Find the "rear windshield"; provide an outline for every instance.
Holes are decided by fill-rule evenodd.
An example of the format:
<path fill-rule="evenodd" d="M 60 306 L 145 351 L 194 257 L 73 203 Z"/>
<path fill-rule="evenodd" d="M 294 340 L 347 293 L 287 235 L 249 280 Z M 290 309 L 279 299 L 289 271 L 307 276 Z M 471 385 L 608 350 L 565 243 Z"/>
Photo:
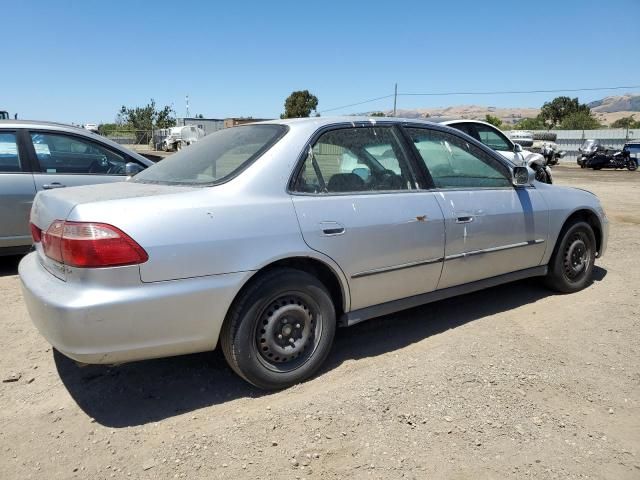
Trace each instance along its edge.
<path fill-rule="evenodd" d="M 207 136 L 136 175 L 133 179 L 134 182 L 184 185 L 211 185 L 225 182 L 239 173 L 276 143 L 288 131 L 286 126 L 269 124 L 240 126 L 217 131 Z"/>

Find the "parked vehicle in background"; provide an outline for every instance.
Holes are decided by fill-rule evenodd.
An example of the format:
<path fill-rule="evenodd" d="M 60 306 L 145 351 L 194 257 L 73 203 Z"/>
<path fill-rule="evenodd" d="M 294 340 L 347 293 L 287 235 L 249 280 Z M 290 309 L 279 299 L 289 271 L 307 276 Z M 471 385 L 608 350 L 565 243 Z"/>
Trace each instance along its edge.
<path fill-rule="evenodd" d="M 9 119 L 9 113 L 6 111 L 0 111 L 0 120 L 5 120 Z"/>
<path fill-rule="evenodd" d="M 593 139 L 586 139 L 583 143 L 578 149 L 579 153 L 577 159 L 577 164 L 584 168 L 586 167 L 586 160 L 592 156 L 597 152 L 606 150 L 604 146 L 597 140 Z"/>
<path fill-rule="evenodd" d="M 634 159 L 637 167 L 640 163 L 640 140 L 633 140 L 626 143 L 623 147 L 622 151 L 628 156 L 632 159 Z"/>
<path fill-rule="evenodd" d="M 566 293 L 582 290 L 590 283 L 595 260 L 607 250 L 608 222 L 598 198 L 587 191 L 539 183 L 532 169 L 517 164 L 457 129 L 420 120 L 343 118 L 277 120 L 220 130 L 122 183 L 44 192 L 37 196 L 30 216 L 36 251 L 24 257 L 19 267 L 25 301 L 33 322 L 50 343 L 63 354 L 85 363 L 115 363 L 211 350 L 219 344 L 232 370 L 251 383 L 265 389 L 281 388 L 306 380 L 318 370 L 330 351 L 336 329 L 407 308 L 523 278 L 541 276 L 552 289 Z"/>
<path fill-rule="evenodd" d="M 0 124 L 0 255 L 22 253 L 28 250 L 32 243 L 28 221 L 31 204 L 37 192 L 70 186 L 120 181 L 154 163 L 105 138 L 76 127 L 45 122 L 2 120 Z"/>
<path fill-rule="evenodd" d="M 83 128 L 94 133 L 98 133 L 98 125 L 94 123 L 88 123 L 83 125 Z"/>
<path fill-rule="evenodd" d="M 538 145 L 535 144 L 538 142 L 534 142 L 534 149 L 535 147 L 539 148 L 540 154 L 544 157 L 547 166 L 553 166 L 558 164 L 559 160 L 565 156 L 567 152 L 560 150 L 558 145 L 554 142 L 548 141 L 543 141 Z"/>
<path fill-rule="evenodd" d="M 533 132 L 516 130 L 512 130 L 508 132 L 509 138 L 515 143 L 519 144 L 524 148 L 532 147 L 534 143 L 534 136 Z"/>
<path fill-rule="evenodd" d="M 605 150 L 601 151 L 597 151 L 586 159 L 584 162 L 585 168 L 591 168 L 595 170 L 599 170 L 604 168 L 623 169 L 627 169 L 630 171 L 635 171 L 638 166 L 638 160 L 630 155 L 630 151 L 620 150 L 616 151 L 612 150 Z"/>
<path fill-rule="evenodd" d="M 167 151 L 172 150 L 177 151 L 181 149 L 182 147 L 190 145 L 196 142 L 205 136 L 204 131 L 193 124 L 188 126 L 174 127 L 167 129 L 166 136 L 162 141 L 161 146 L 162 150 Z"/>
<path fill-rule="evenodd" d="M 521 145 L 512 141 L 499 129 L 493 125 L 483 121 L 463 119 L 458 119 L 454 120 L 447 120 L 440 123 L 460 130 L 492 149 L 496 151 L 516 165 L 526 165 L 533 169 L 536 173 L 536 179 L 542 182 L 551 184 L 553 182 L 551 170 L 547 165 L 545 159 L 541 154 L 528 151 L 523 149 Z"/>

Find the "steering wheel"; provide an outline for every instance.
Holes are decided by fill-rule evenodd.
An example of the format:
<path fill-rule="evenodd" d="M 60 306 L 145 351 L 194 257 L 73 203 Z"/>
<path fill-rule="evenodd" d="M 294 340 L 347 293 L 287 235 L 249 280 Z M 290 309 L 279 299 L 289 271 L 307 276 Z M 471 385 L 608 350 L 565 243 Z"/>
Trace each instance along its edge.
<path fill-rule="evenodd" d="M 384 187 L 377 189 L 386 190 L 392 190 L 397 188 L 402 182 L 399 176 L 389 169 L 386 169 L 376 174 L 376 183 L 378 187 Z"/>
<path fill-rule="evenodd" d="M 109 167 L 106 173 L 108 174 L 115 175 L 120 175 L 125 173 L 125 165 L 122 163 L 113 163 L 109 162 Z"/>

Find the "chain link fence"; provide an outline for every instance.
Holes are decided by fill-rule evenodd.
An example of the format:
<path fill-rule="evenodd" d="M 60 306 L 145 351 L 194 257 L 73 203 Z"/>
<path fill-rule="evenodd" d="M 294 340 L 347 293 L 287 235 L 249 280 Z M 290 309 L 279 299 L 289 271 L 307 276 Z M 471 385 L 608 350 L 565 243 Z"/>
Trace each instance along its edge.
<path fill-rule="evenodd" d="M 124 129 L 120 130 L 115 130 L 107 132 L 103 135 L 110 140 L 135 150 L 152 150 L 156 149 L 156 144 L 154 141 L 154 130 L 135 130 Z"/>

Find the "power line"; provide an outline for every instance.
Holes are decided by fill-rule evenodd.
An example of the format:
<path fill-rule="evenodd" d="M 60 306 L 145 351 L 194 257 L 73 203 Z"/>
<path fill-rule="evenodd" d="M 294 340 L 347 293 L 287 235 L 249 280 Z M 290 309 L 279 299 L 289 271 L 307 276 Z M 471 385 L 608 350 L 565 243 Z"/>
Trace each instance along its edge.
<path fill-rule="evenodd" d="M 360 105 L 392 97 L 395 95 L 393 94 L 389 94 L 391 95 L 387 95 L 367 100 L 351 104 L 324 110 L 317 113 L 324 113 L 342 109 Z"/>
<path fill-rule="evenodd" d="M 445 92 L 423 93 L 397 93 L 397 96 L 443 96 L 466 95 L 494 95 L 517 94 L 550 93 L 566 93 L 571 92 L 594 91 L 632 89 L 640 88 L 640 85 L 634 85 L 632 86 L 598 87 L 590 88 L 566 89 L 533 90 L 511 91 L 496 91 L 474 92 Z M 366 104 L 388 98 L 395 97 L 395 93 L 383 96 L 374 98 L 350 104 L 323 110 L 317 113 L 321 114 L 347 108 Z"/>
<path fill-rule="evenodd" d="M 490 95 L 513 94 L 551 93 L 573 92 L 590 91 L 612 90 L 640 88 L 639 84 L 634 86 L 599 87 L 591 88 L 565 89 L 535 90 L 517 91 L 496 91 L 474 92 L 450 92 L 428 93 L 398 93 L 398 95 L 405 96 L 441 96 L 464 95 Z"/>

